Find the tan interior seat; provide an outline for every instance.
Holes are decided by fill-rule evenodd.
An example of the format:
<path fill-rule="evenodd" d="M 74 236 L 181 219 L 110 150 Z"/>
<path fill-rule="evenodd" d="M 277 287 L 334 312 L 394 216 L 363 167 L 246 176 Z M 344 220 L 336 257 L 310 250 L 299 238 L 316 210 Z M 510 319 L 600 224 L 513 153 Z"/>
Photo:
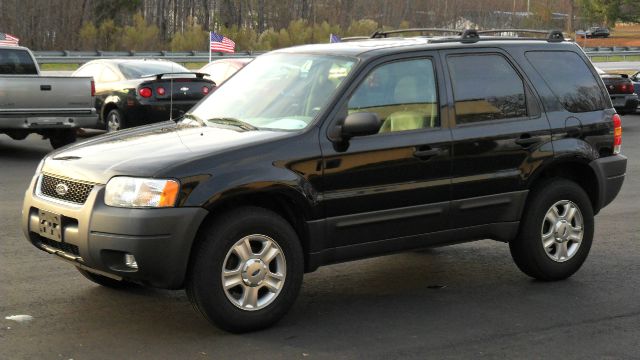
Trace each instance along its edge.
<path fill-rule="evenodd" d="M 398 81 L 394 90 L 395 110 L 385 120 L 379 132 L 388 132 L 412 130 L 424 128 L 426 120 L 426 114 L 422 111 L 412 109 L 414 104 L 421 102 L 420 96 L 418 92 L 418 83 L 415 77 L 405 76 Z"/>

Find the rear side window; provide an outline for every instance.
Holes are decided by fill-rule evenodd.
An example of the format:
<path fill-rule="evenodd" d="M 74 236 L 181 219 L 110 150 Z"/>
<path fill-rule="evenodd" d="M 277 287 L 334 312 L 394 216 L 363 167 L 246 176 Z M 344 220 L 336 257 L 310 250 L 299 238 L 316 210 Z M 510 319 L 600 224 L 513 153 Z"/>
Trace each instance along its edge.
<path fill-rule="evenodd" d="M 515 70 L 503 56 L 496 54 L 479 54 L 477 55 L 450 56 L 447 60 L 452 83 L 455 102 L 456 120 L 457 124 L 473 123 L 477 122 L 513 118 L 527 117 L 527 107 L 524 83 Z"/>
<path fill-rule="evenodd" d="M 594 76 L 585 63 L 578 54 L 568 51 L 531 51 L 526 53 L 527 58 L 549 87 L 557 99 L 567 111 L 576 113 L 602 110 L 606 107 L 606 103 L 602 95 L 602 91 L 597 82 Z"/>
<path fill-rule="evenodd" d="M 76 71 L 73 75 L 73 76 L 82 77 L 93 77 L 95 81 L 96 80 L 102 69 L 102 65 L 96 64 L 91 64 L 84 66 Z"/>
<path fill-rule="evenodd" d="M 0 49 L 0 74 L 12 74 L 33 75 L 37 75 L 37 70 L 34 62 L 28 52 L 23 50 L 5 49 Z"/>

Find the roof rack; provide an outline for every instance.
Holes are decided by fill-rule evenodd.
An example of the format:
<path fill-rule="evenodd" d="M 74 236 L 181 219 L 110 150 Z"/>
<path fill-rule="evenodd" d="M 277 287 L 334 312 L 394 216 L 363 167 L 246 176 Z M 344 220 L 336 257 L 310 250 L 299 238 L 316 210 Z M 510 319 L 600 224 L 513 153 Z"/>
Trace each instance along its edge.
<path fill-rule="evenodd" d="M 463 30 L 434 28 L 411 28 L 405 29 L 382 31 L 377 31 L 372 34 L 370 38 L 386 38 L 390 35 L 410 32 L 455 34 L 455 37 L 447 37 L 430 40 L 433 42 L 451 42 L 455 41 L 468 42 L 474 42 L 484 40 L 541 40 L 538 38 L 510 37 L 495 37 L 481 38 L 479 35 L 497 33 L 526 33 L 547 34 L 546 38 L 548 42 L 561 42 L 565 40 L 562 31 L 556 30 L 513 29 L 495 29 L 485 30 L 467 29 Z"/>
<path fill-rule="evenodd" d="M 431 33 L 452 33 L 460 35 L 463 32 L 460 30 L 453 29 L 433 28 L 410 28 L 406 29 L 389 30 L 385 31 L 382 30 L 374 32 L 369 38 L 386 38 L 392 34 L 397 34 L 410 32 Z"/>
<path fill-rule="evenodd" d="M 354 36 L 352 37 L 346 37 L 341 39 L 342 42 L 349 41 L 353 41 L 369 39 L 371 37 L 367 36 Z"/>
<path fill-rule="evenodd" d="M 478 34 L 501 33 L 527 33 L 546 34 L 548 42 L 560 42 L 564 41 L 564 36 L 561 30 L 546 30 L 524 29 L 491 29 L 489 30 L 478 30 L 477 32 Z"/>

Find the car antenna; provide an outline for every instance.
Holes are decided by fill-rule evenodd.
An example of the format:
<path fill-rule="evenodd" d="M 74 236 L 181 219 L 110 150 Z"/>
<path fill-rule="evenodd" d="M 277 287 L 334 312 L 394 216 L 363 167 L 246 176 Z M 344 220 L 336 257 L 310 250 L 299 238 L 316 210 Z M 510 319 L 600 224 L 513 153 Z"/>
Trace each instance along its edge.
<path fill-rule="evenodd" d="M 173 77 L 174 76 L 170 77 L 170 113 L 169 120 L 171 121 L 173 120 L 172 115 L 172 110 L 173 86 Z M 172 66 L 172 72 L 175 72 L 174 63 L 172 62 L 171 68 Z"/>

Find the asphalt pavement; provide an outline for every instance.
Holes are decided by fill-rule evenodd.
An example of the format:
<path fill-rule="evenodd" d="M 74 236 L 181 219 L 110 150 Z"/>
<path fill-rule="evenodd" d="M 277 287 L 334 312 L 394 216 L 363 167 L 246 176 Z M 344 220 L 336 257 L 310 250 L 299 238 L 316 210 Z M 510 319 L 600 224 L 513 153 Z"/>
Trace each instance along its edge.
<path fill-rule="evenodd" d="M 86 280 L 70 265 L 33 247 L 25 240 L 20 227 L 20 211 L 24 192 L 40 159 L 50 150 L 49 143 L 33 135 L 24 141 L 14 141 L 0 134 L 0 359 L 344 359 L 365 358 L 370 359 L 445 358 L 631 359 L 640 357 L 640 170 L 640 116 L 624 116 L 623 152 L 629 157 L 627 177 L 619 197 L 597 216 L 595 239 L 589 258 L 579 272 L 566 281 L 547 283 L 532 280 L 520 272 L 511 260 L 507 245 L 489 240 L 428 250 L 393 255 L 324 267 L 306 276 L 298 301 L 288 315 L 272 329 L 243 335 L 231 335 L 212 327 L 192 308 L 183 292 L 140 288 L 121 291 L 101 287 Z"/>

